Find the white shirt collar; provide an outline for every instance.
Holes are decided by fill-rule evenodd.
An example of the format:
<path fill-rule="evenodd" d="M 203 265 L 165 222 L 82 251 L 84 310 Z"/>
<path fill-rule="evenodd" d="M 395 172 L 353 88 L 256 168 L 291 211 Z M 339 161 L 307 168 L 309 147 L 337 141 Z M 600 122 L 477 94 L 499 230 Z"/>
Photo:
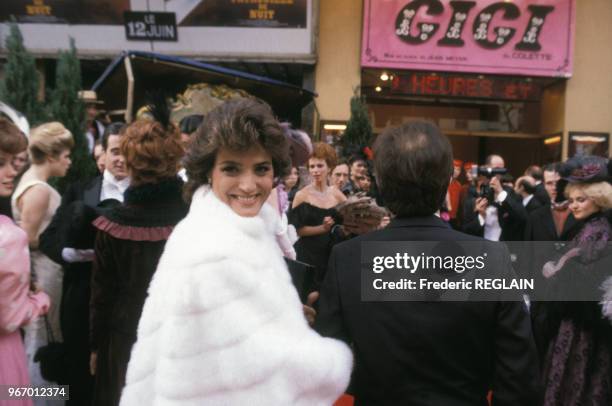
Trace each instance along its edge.
<path fill-rule="evenodd" d="M 489 205 L 486 210 L 486 215 L 484 225 L 484 238 L 488 240 L 495 241 L 499 241 L 501 236 L 502 231 L 501 226 L 499 222 L 497 206 L 496 208 L 494 205 Z"/>
<path fill-rule="evenodd" d="M 130 185 L 130 179 L 131 178 L 127 177 L 121 180 L 116 179 L 108 170 L 104 170 L 103 177 L 102 189 L 100 197 L 101 201 L 109 199 L 114 199 L 123 202 L 123 195 L 125 191 Z"/>

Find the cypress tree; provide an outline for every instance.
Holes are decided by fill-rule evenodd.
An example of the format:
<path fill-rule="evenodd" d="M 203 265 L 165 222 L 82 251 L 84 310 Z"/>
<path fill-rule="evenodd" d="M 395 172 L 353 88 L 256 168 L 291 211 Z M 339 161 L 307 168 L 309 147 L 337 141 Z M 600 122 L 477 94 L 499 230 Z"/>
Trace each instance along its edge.
<path fill-rule="evenodd" d="M 364 147 L 368 146 L 372 137 L 372 129 L 369 118 L 367 107 L 356 89 L 354 94 L 350 101 L 350 106 L 351 114 L 345 131 L 342 137 L 342 144 L 345 154 L 353 153 L 357 151 L 361 151 Z"/>
<path fill-rule="evenodd" d="M 6 37 L 5 45 L 7 52 L 7 61 L 5 65 L 5 73 L 4 77 L 0 82 L 0 99 L 13 107 L 22 113 L 28 120 L 31 127 L 41 123 L 44 119 L 43 110 L 41 104 L 38 100 L 39 83 L 39 79 L 34 57 L 28 52 L 23 43 L 23 37 L 17 24 L 14 20 L 9 23 L 10 34 Z"/>
<path fill-rule="evenodd" d="M 56 181 L 56 186 L 61 193 L 67 184 L 80 180 L 87 180 L 96 175 L 96 168 L 95 163 L 89 152 L 85 132 L 85 105 L 78 97 L 78 93 L 81 89 L 81 70 L 74 39 L 71 38 L 69 51 L 60 52 L 57 64 L 56 73 L 55 88 L 52 92 L 50 111 L 53 120 L 61 122 L 73 135 L 75 143 L 71 156 L 72 162 L 70 169 L 65 177 Z"/>

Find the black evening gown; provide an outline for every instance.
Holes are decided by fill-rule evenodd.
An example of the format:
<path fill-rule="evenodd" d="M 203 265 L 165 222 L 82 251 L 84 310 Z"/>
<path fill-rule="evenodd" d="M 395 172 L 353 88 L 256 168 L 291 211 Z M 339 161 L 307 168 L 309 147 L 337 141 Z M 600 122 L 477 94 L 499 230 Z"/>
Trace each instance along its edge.
<path fill-rule="evenodd" d="M 297 260 L 311 265 L 315 267 L 315 279 L 314 284 L 316 289 L 320 285 L 326 273 L 328 260 L 330 255 L 332 246 L 334 242 L 331 233 L 327 233 L 314 236 L 302 237 L 296 242 L 294 246 L 297 256 Z M 294 225 L 296 229 L 306 226 L 318 226 L 322 224 L 325 217 L 330 216 L 339 224 L 338 213 L 334 208 L 324 209 L 305 202 L 292 209 L 289 213 L 289 222 Z"/>

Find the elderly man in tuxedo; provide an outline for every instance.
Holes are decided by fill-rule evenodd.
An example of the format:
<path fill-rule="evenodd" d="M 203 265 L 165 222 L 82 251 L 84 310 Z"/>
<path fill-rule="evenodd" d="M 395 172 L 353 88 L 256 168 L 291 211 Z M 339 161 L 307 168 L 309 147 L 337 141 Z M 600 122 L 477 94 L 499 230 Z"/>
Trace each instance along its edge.
<path fill-rule="evenodd" d="M 427 406 L 450 405 L 487 405 L 487 393 L 492 389 L 494 405 L 514 406 L 534 404 L 538 374 L 537 358 L 527 309 L 523 301 L 456 302 L 400 301 L 386 302 L 362 301 L 360 276 L 362 247 L 371 242 L 410 241 L 461 241 L 493 247 L 492 254 L 507 253 L 503 248 L 485 240 L 453 230 L 438 217 L 452 173 L 452 150 L 448 140 L 435 125 L 425 122 L 408 122 L 399 127 L 389 129 L 377 137 L 375 148 L 375 167 L 382 197 L 386 206 L 396 216 L 387 228 L 361 236 L 335 246 L 330 257 L 328 270 L 320 291 L 319 312 L 314 327 L 323 335 L 341 339 L 352 345 L 356 359 L 350 391 L 355 397 L 355 405 L 408 405 Z M 492 272 L 509 275 L 513 273 L 509 260 L 498 262 Z"/>
<path fill-rule="evenodd" d="M 89 307 L 91 268 L 94 255 L 93 248 L 95 231 L 91 223 L 98 212 L 103 206 L 117 204 L 123 201 L 123 193 L 130 183 L 124 160 L 119 151 L 123 123 L 111 123 L 105 130 L 102 141 L 105 157 L 105 170 L 103 174 L 89 181 L 70 184 L 62 198 L 62 202 L 48 227 L 40 237 L 40 249 L 54 261 L 61 264 L 64 270 L 62 302 L 60 306 L 60 322 L 66 350 L 66 381 L 60 383 L 70 385 L 70 399 L 66 405 L 90 405 L 93 391 L 93 380 L 89 370 Z"/>

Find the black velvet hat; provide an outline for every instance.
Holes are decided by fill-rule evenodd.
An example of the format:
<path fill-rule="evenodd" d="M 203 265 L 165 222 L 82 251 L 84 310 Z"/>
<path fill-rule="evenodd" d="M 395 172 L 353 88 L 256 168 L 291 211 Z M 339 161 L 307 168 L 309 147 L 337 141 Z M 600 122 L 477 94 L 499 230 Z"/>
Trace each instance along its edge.
<path fill-rule="evenodd" d="M 610 182 L 610 169 L 611 165 L 609 160 L 605 158 L 596 156 L 587 156 L 579 155 L 569 159 L 559 166 L 559 172 L 562 178 L 571 183 L 579 182 L 581 183 Z"/>

